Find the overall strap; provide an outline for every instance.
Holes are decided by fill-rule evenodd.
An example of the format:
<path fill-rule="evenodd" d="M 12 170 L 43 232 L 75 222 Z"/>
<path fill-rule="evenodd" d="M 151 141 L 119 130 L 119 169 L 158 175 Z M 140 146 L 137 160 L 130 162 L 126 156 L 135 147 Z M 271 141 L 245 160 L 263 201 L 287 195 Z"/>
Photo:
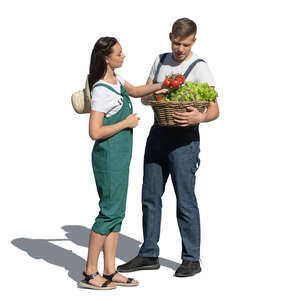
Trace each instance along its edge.
<path fill-rule="evenodd" d="M 165 53 L 160 55 L 160 60 L 158 64 L 157 68 L 153 81 L 155 84 L 157 81 L 157 79 L 159 71 L 168 53 Z"/>
<path fill-rule="evenodd" d="M 115 89 L 108 85 L 103 83 L 100 83 L 93 86 L 93 88 L 94 88 L 98 86 L 102 86 L 105 87 L 118 95 L 122 96 L 121 95 L 121 94 L 115 90 Z"/>
<path fill-rule="evenodd" d="M 120 90 L 122 94 L 122 89 L 125 89 L 124 85 L 123 85 L 119 79 L 117 79 L 120 85 Z"/>
<path fill-rule="evenodd" d="M 186 79 L 194 67 L 198 62 L 206 62 L 202 59 L 198 59 L 194 61 L 188 68 L 184 74 L 185 79 Z"/>

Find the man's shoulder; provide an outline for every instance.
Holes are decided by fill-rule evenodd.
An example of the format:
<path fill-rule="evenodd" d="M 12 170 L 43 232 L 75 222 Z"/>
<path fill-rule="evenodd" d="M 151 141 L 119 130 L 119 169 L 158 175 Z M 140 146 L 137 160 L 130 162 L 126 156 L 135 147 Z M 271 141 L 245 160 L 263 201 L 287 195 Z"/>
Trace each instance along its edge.
<path fill-rule="evenodd" d="M 156 62 L 159 63 L 157 62 L 162 62 L 166 59 L 169 58 L 172 53 L 170 52 L 167 52 L 159 54 L 156 58 Z"/>
<path fill-rule="evenodd" d="M 196 53 L 193 52 L 192 59 L 191 60 L 192 62 L 197 61 L 206 63 L 205 59 L 201 57 Z"/>
<path fill-rule="evenodd" d="M 166 55 L 170 55 L 173 53 L 169 52 L 166 52 L 159 54 L 158 58 L 159 57 L 160 58 L 168 56 Z"/>
<path fill-rule="evenodd" d="M 156 70 L 162 66 L 162 65 L 166 65 L 166 61 L 167 63 L 170 59 L 172 53 L 168 52 L 164 53 L 162 53 L 157 56 L 154 62 L 153 66 L 154 70 Z"/>

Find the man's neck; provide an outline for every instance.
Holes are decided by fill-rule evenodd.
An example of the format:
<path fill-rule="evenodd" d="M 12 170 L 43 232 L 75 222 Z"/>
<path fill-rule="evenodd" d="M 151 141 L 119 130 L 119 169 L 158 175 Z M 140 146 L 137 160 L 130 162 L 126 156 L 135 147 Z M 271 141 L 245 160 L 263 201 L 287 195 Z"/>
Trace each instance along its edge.
<path fill-rule="evenodd" d="M 178 61 L 174 58 L 174 54 L 172 52 L 172 58 L 175 62 L 180 63 L 181 63 L 188 60 L 193 56 L 191 55 L 193 55 L 192 50 L 187 57 L 182 61 Z"/>

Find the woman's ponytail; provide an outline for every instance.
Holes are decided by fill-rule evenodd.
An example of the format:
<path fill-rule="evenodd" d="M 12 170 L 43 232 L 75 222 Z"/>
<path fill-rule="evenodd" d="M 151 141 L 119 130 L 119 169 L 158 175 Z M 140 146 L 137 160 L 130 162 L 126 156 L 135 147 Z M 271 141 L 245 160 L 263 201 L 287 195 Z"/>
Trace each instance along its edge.
<path fill-rule="evenodd" d="M 111 54 L 112 52 L 112 47 L 119 41 L 113 37 L 101 37 L 96 43 L 93 49 L 91 56 L 90 66 L 88 79 L 89 83 L 90 90 L 92 90 L 93 85 L 99 80 L 104 77 L 107 71 L 107 64 L 105 58 L 107 56 Z"/>

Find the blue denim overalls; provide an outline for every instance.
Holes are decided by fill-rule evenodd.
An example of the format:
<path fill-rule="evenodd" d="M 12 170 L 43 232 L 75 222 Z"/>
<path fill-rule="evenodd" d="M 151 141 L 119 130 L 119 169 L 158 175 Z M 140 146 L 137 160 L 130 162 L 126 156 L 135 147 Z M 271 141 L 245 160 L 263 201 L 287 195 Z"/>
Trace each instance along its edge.
<path fill-rule="evenodd" d="M 158 243 L 160 235 L 160 230 L 162 202 L 161 198 L 164 192 L 167 180 L 170 174 L 177 199 L 177 219 L 182 241 L 182 260 L 193 261 L 199 261 L 200 255 L 200 219 L 197 201 L 194 191 L 195 187 L 195 174 L 200 164 L 199 153 L 199 133 L 198 126 L 183 127 L 160 127 L 155 119 L 154 124 L 151 129 L 147 140 L 144 159 L 144 173 L 142 191 L 143 225 L 144 242 L 138 254 L 145 257 L 159 257 L 159 251 Z M 165 55 L 162 55 L 159 66 L 156 73 L 156 78 Z M 187 71 L 191 71 L 195 63 L 189 67 Z"/>

